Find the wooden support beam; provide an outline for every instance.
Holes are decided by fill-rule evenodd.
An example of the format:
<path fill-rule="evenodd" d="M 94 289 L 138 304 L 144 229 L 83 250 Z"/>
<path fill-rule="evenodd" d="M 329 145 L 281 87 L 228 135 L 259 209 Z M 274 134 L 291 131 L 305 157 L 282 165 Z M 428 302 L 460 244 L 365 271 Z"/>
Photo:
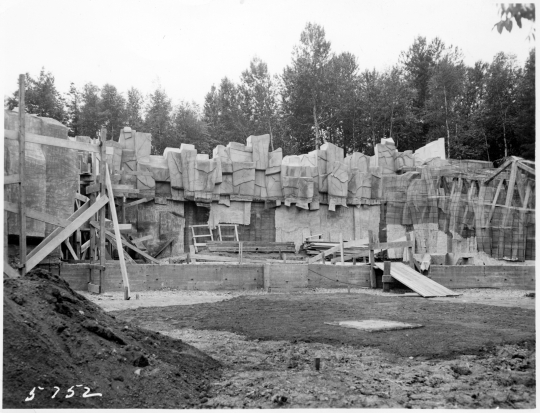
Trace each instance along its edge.
<path fill-rule="evenodd" d="M 157 258 L 165 249 L 167 247 L 174 241 L 174 238 L 172 238 L 167 241 L 166 242 L 154 255 L 153 253 L 154 258 Z"/>
<path fill-rule="evenodd" d="M 500 174 L 507 168 L 511 165 L 513 161 L 511 160 L 507 160 L 495 171 L 494 172 L 490 177 L 485 180 L 484 181 L 485 186 L 486 185 Z"/>
<path fill-rule="evenodd" d="M 506 199 L 505 206 L 512 206 L 512 202 L 514 195 L 514 190 L 516 182 L 517 174 L 517 161 L 512 164 L 511 170 Z"/>
<path fill-rule="evenodd" d="M 153 239 L 154 237 L 151 235 L 147 235 L 139 238 L 133 239 L 132 238 L 132 242 L 141 242 Z"/>
<path fill-rule="evenodd" d="M 20 183 L 20 175 L 18 174 L 12 174 L 10 175 L 4 175 L 4 185 L 6 185 Z"/>
<path fill-rule="evenodd" d="M 409 244 L 407 248 L 408 248 L 409 262 L 409 266 L 414 270 L 415 268 L 414 261 L 413 247 L 414 249 L 414 233 L 412 232 L 407 232 L 405 236 L 406 236 L 407 241 Z"/>
<path fill-rule="evenodd" d="M 87 185 L 85 191 L 86 195 L 90 195 L 101 191 L 101 185 L 100 183 L 96 183 L 96 184 Z"/>
<path fill-rule="evenodd" d="M 498 184 L 497 189 L 492 202 L 491 207 L 486 224 L 489 228 L 494 213 L 497 202 L 498 199 L 503 185 L 504 179 L 501 179 Z"/>
<path fill-rule="evenodd" d="M 55 236 L 49 239 L 50 236 L 45 239 L 40 245 L 47 241 L 45 245 L 36 253 L 32 250 L 33 255 L 27 260 L 27 270 L 29 271 L 42 261 L 42 260 L 83 224 L 87 221 L 106 204 L 110 200 L 105 196 L 99 199 L 96 203 L 86 209 L 65 228 L 61 228 Z"/>
<path fill-rule="evenodd" d="M 64 243 L 68 249 L 68 250 L 71 254 L 74 260 L 79 260 L 79 258 L 73 248 L 69 240 L 69 238 L 67 238 L 64 242 Z"/>
<path fill-rule="evenodd" d="M 10 278 L 11 278 L 15 279 L 20 277 L 20 276 L 19 272 L 12 267 L 4 260 L 4 264 L 3 273 Z"/>
<path fill-rule="evenodd" d="M 81 246 L 81 253 L 83 253 L 87 251 L 90 247 L 91 241 L 89 240 L 87 241 L 83 244 Z"/>
<path fill-rule="evenodd" d="M 524 164 L 522 160 L 518 160 L 520 161 L 516 161 L 518 167 L 527 172 L 535 176 L 535 169 L 532 168 Z"/>
<path fill-rule="evenodd" d="M 122 239 L 122 244 L 132 250 L 136 252 L 142 256 L 146 259 L 157 264 L 160 264 L 160 262 L 151 256 L 142 251 L 128 242 Z M 111 237 L 109 238 L 113 240 L 115 239 L 115 235 L 109 231 L 105 231 L 106 236 Z"/>
<path fill-rule="evenodd" d="M 89 199 L 89 198 L 85 196 L 80 194 L 81 193 L 75 193 L 75 199 L 76 199 L 83 202 L 87 202 Z"/>
<path fill-rule="evenodd" d="M 391 285 L 393 282 L 393 278 L 391 275 L 391 262 L 389 261 L 384 261 L 384 268 L 382 281 L 383 283 L 383 292 L 389 292 L 390 290 Z"/>
<path fill-rule="evenodd" d="M 41 250 L 44 246 L 48 244 L 49 241 L 53 239 L 62 231 L 62 227 L 56 229 L 50 234 L 35 248 L 28 254 L 27 259 L 31 258 Z M 89 207 L 89 203 L 84 204 L 75 212 L 66 220 L 72 222 L 86 211 Z"/>
<path fill-rule="evenodd" d="M 26 214 L 27 218 L 29 218 L 44 222 L 60 227 L 66 227 L 70 221 L 60 218 L 51 215 L 44 212 L 26 208 Z M 19 205 L 8 201 L 4 201 L 4 210 L 14 213 L 19 214 Z"/>
<path fill-rule="evenodd" d="M 108 166 L 105 161 L 105 174 L 106 184 L 109 195 L 109 204 L 111 216 L 113 222 L 116 242 L 119 258 L 123 282 L 124 291 L 125 299 L 130 299 L 130 288 L 125 261 L 124 252 L 122 246 L 123 241 L 121 237 L 115 204 L 114 203 L 113 191 L 109 173 Z"/>
<path fill-rule="evenodd" d="M 343 236 L 341 232 L 339 235 L 340 255 L 341 261 L 342 266 L 344 263 L 344 253 L 343 240 Z"/>
<path fill-rule="evenodd" d="M 106 196 L 105 173 L 106 157 L 106 149 L 105 144 L 107 131 L 103 127 L 100 132 L 100 149 L 101 159 L 99 165 L 100 169 L 99 171 L 100 195 L 102 198 Z M 99 225 L 99 251 L 100 265 L 105 267 L 106 258 L 105 237 L 105 207 L 100 212 L 98 217 Z M 104 271 L 100 271 L 99 282 L 99 286 L 101 287 L 104 275 Z"/>
<path fill-rule="evenodd" d="M 133 228 L 131 223 L 127 224 L 118 224 L 118 226 L 121 232 L 129 232 L 129 233 L 133 232 Z M 111 221 L 106 221 L 105 225 L 105 229 L 114 231 L 114 223 Z M 92 220 L 91 222 L 90 220 L 90 224 L 98 224 L 99 226 L 99 221 Z"/>
<path fill-rule="evenodd" d="M 125 206 L 126 208 L 138 205 L 144 203 L 148 202 L 154 199 L 155 198 L 143 198 L 138 200 L 130 203 L 125 204 Z"/>
<path fill-rule="evenodd" d="M 25 119 L 25 115 L 26 111 L 25 106 L 25 75 L 20 73 L 19 78 L 19 131 L 17 135 L 19 146 L 19 200 L 18 204 L 19 210 L 19 243 L 20 263 L 21 267 L 20 270 L 22 275 L 29 271 L 26 267 L 27 257 L 26 232 L 26 203 L 25 180 L 25 148 L 26 142 Z"/>
<path fill-rule="evenodd" d="M 370 285 L 372 289 L 376 288 L 376 277 L 375 273 L 374 252 L 374 244 L 373 231 L 369 230 L 368 232 L 369 248 L 370 269 Z"/>
<path fill-rule="evenodd" d="M 66 149 L 70 149 L 82 151 L 93 152 L 99 154 L 99 146 L 81 142 L 47 136 L 39 135 L 26 132 L 26 142 L 59 147 Z M 17 140 L 17 132 L 12 130 L 8 130 L 4 129 L 4 135 L 6 139 Z"/>

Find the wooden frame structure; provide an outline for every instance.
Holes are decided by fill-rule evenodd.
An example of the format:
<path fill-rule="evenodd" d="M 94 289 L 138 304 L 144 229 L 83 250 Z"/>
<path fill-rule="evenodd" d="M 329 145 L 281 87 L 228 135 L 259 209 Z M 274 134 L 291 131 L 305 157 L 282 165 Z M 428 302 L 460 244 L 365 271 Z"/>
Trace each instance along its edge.
<path fill-rule="evenodd" d="M 17 140 L 19 144 L 19 170 L 17 175 L 7 175 L 4 180 L 4 185 L 19 184 L 19 196 L 18 203 L 4 202 L 5 223 L 6 222 L 6 212 L 18 213 L 19 217 L 19 267 L 17 271 L 11 267 L 7 261 L 7 226 L 5 229 L 4 274 L 13 279 L 30 271 L 55 249 L 64 243 L 70 254 L 77 260 L 89 253 L 89 262 L 90 277 L 88 285 L 89 291 L 101 293 L 101 281 L 105 270 L 106 254 L 106 236 L 113 236 L 116 242 L 122 274 L 125 300 L 130 298 L 130 289 L 122 244 L 122 239 L 114 202 L 114 195 L 106 160 L 105 142 L 106 138 L 106 129 L 102 128 L 100 136 L 100 146 L 97 145 L 26 133 L 25 128 L 25 75 L 20 74 L 19 79 L 19 131 L 4 130 L 5 139 Z M 67 220 L 36 210 L 27 208 L 25 192 L 26 173 L 25 162 L 25 142 L 29 142 L 91 152 L 100 163 L 99 184 L 99 189 L 90 193 L 88 197 L 79 193 L 75 194 L 77 209 Z M 26 246 L 26 218 L 37 220 L 57 226 L 41 243 L 28 254 Z M 108 204 L 114 230 L 114 235 L 105 230 L 105 209 Z M 81 246 L 81 229 L 85 225 L 90 232 L 89 240 Z M 95 272 L 99 270 L 99 284 L 91 283 L 97 278 Z M 69 239 L 75 233 L 75 249 Z M 86 225 L 90 221 L 96 221 L 96 225 Z M 99 239 L 98 249 L 96 243 Z"/>

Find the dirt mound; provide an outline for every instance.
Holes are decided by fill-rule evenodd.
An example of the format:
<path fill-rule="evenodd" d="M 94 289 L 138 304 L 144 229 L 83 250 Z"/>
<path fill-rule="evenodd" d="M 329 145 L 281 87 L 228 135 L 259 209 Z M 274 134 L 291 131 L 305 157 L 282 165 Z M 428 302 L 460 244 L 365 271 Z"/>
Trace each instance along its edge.
<path fill-rule="evenodd" d="M 202 352 L 183 342 L 118 321 L 69 287 L 65 281 L 43 270 L 36 270 L 21 279 L 4 279 L 3 398 L 3 408 L 178 408 L 193 407 L 205 402 L 209 381 L 220 375 L 220 364 Z M 87 397 L 97 393 L 102 395 Z"/>

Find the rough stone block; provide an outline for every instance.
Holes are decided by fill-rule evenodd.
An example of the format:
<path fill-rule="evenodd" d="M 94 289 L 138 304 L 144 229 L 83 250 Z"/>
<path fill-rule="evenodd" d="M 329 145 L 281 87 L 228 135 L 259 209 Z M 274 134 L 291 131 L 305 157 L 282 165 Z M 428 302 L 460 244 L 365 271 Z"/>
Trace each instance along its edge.
<path fill-rule="evenodd" d="M 266 170 L 268 166 L 268 160 L 270 141 L 270 137 L 269 133 L 264 135 L 254 136 L 249 136 L 247 139 L 247 147 L 252 147 L 253 152 L 252 153 L 253 161 L 255 164 L 255 170 Z"/>

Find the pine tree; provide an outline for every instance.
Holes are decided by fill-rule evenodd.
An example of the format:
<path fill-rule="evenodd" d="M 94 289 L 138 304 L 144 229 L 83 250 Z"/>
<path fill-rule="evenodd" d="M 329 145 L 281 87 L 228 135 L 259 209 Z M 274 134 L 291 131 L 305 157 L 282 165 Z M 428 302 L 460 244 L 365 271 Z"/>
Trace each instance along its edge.
<path fill-rule="evenodd" d="M 167 146 L 172 147 L 178 147 L 180 142 L 173 138 L 171 124 L 171 118 L 172 104 L 165 91 L 159 86 L 152 95 L 151 93 L 146 107 L 147 112 L 144 124 L 144 131 L 152 134 L 152 154 L 162 154 L 164 150 Z"/>
<path fill-rule="evenodd" d="M 27 113 L 34 114 L 43 117 L 47 117 L 55 119 L 63 123 L 67 123 L 67 115 L 65 109 L 65 101 L 56 88 L 54 76 L 50 72 L 46 72 L 44 67 L 42 68 L 38 79 L 33 79 L 27 72 L 25 80 L 26 85 L 25 96 L 25 108 Z M 12 110 L 19 105 L 18 100 L 18 88 L 7 101 L 7 105 L 8 109 Z"/>

